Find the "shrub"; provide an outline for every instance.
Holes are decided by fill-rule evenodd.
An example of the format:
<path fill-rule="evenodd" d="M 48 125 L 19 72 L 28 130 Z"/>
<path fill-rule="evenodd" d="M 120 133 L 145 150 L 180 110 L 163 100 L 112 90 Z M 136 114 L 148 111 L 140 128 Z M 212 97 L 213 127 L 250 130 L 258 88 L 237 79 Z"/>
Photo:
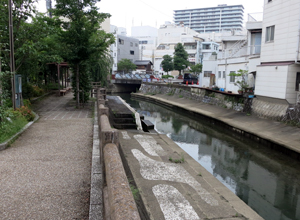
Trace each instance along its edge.
<path fill-rule="evenodd" d="M 24 106 L 20 107 L 22 108 L 17 108 L 16 111 L 20 112 L 25 118 L 27 121 L 31 121 L 33 120 L 35 116 L 29 108 L 30 107 Z"/>
<path fill-rule="evenodd" d="M 41 88 L 37 86 L 32 86 L 33 90 L 33 97 L 38 97 L 44 94 L 44 90 Z"/>
<path fill-rule="evenodd" d="M 29 108 L 30 109 L 31 109 L 31 105 L 32 105 L 30 101 L 31 100 L 25 99 L 23 99 L 23 105 Z"/>
<path fill-rule="evenodd" d="M 170 78 L 174 78 L 174 76 L 170 75 L 163 75 L 162 78 L 164 79 L 168 79 L 170 76 Z"/>

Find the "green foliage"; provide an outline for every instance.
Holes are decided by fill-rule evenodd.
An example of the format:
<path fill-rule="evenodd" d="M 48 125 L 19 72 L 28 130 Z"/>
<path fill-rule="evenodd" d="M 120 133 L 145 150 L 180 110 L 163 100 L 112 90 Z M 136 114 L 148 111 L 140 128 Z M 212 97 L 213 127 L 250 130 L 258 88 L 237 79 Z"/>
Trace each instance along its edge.
<path fill-rule="evenodd" d="M 118 63 L 117 65 L 118 71 L 125 71 L 123 72 L 127 73 L 131 70 L 136 70 L 137 66 L 128 59 L 121 59 Z"/>
<path fill-rule="evenodd" d="M 28 123 L 26 119 L 23 117 L 17 117 L 13 119 L 11 120 L 13 121 L 5 121 L 5 122 L 0 124 L 0 131 L 1 129 L 0 136 L 0 143 L 2 143 L 10 138 L 18 132 Z"/>
<path fill-rule="evenodd" d="M 180 43 L 178 43 L 175 48 L 174 56 L 173 61 L 174 65 L 174 69 L 179 71 L 179 75 L 181 75 L 181 71 L 185 69 L 189 64 L 188 58 L 188 54 L 185 50 L 182 44 Z"/>
<path fill-rule="evenodd" d="M 181 158 L 179 159 L 173 159 L 170 155 L 169 160 L 170 162 L 179 163 L 184 163 L 185 161 L 183 154 L 181 154 Z"/>
<path fill-rule="evenodd" d="M 174 65 L 172 59 L 173 58 L 169 55 L 164 55 L 163 57 L 163 61 L 161 63 L 162 67 L 165 72 L 168 72 L 174 70 Z"/>
<path fill-rule="evenodd" d="M 80 77 L 79 86 L 80 90 L 79 95 L 79 101 L 82 103 L 86 103 L 89 99 L 89 94 L 91 90 L 91 81 L 90 74 L 86 72 L 81 72 Z M 77 90 L 76 83 L 76 75 L 73 75 L 72 78 L 72 86 L 74 90 L 74 95 L 75 93 L 74 99 L 76 99 Z"/>
<path fill-rule="evenodd" d="M 10 116 L 8 110 L 10 109 L 8 108 L 12 106 L 11 95 L 11 91 L 10 93 L 11 87 L 9 86 L 11 86 L 10 82 L 11 74 L 8 72 L 0 72 L 0 86 L 1 90 L 0 95 L 0 126 L 1 130 L 5 129 L 6 122 L 8 117 Z"/>
<path fill-rule="evenodd" d="M 16 111 L 20 112 L 23 117 L 28 121 L 33 121 L 33 120 L 35 116 L 32 112 L 30 108 L 26 106 L 23 106 L 19 108 L 16 108 Z"/>
<path fill-rule="evenodd" d="M 239 91 L 240 90 L 244 92 L 249 88 L 249 86 L 246 81 L 248 75 L 248 71 L 246 70 L 239 69 L 236 73 L 234 72 L 230 73 L 229 76 L 235 76 L 236 80 L 234 83 L 234 85 L 239 87 Z"/>
<path fill-rule="evenodd" d="M 64 56 L 64 60 L 67 61 L 72 69 L 74 80 L 73 88 L 75 88 L 75 96 L 78 105 L 79 98 L 87 102 L 88 98 L 86 95 L 89 91 L 92 73 L 96 73 L 104 69 L 106 74 L 107 74 L 109 67 L 106 66 L 107 62 L 98 61 L 109 53 L 109 47 L 115 40 L 112 34 L 105 33 L 105 31 L 100 29 L 100 24 L 107 18 L 111 16 L 108 14 L 98 12 L 98 8 L 96 6 L 97 0 L 88 0 L 84 1 L 70 0 L 56 0 L 56 8 L 52 10 L 54 15 L 66 18 L 61 24 L 65 31 L 60 32 L 59 39 L 63 46 Z M 82 90 L 84 95 L 77 98 L 78 90 Z"/>
<path fill-rule="evenodd" d="M 163 79 L 174 78 L 174 76 L 170 75 L 163 75 L 162 77 Z"/>
<path fill-rule="evenodd" d="M 189 69 L 190 72 L 198 75 L 198 74 L 202 72 L 202 64 L 198 63 L 198 64 L 190 66 L 190 71 Z"/>

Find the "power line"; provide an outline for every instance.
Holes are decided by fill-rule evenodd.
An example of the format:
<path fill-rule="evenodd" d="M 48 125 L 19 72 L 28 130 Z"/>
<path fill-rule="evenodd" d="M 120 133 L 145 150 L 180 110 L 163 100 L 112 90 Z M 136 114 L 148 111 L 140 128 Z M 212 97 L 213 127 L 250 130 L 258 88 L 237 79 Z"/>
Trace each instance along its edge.
<path fill-rule="evenodd" d="M 170 16 L 159 10 L 148 4 L 141 0 L 138 0 L 141 2 L 155 10 L 162 14 L 167 16 L 168 17 L 173 19 L 174 18 Z"/>

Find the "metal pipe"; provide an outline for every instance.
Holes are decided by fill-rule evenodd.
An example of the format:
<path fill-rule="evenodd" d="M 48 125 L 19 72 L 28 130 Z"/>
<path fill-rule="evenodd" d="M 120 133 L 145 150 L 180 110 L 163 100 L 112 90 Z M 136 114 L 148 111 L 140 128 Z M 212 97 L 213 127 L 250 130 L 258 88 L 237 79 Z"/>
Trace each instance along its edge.
<path fill-rule="evenodd" d="M 12 11 L 12 5 L 11 0 L 8 0 L 8 4 L 9 18 L 9 32 L 10 50 L 10 68 L 12 75 L 12 100 L 14 110 L 16 108 L 15 85 L 15 68 L 14 51 L 14 45 L 13 28 Z"/>
<path fill-rule="evenodd" d="M 296 49 L 295 63 L 298 64 L 300 64 L 300 62 L 298 62 L 299 47 L 300 37 L 300 13 L 299 11 L 299 15 L 298 28 L 298 37 Z"/>

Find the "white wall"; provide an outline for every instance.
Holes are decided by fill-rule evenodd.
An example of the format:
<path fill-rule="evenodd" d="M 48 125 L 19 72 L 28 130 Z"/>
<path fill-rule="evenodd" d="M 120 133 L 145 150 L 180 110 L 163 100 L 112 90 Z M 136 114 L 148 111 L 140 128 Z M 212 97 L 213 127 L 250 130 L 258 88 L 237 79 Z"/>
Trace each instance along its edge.
<path fill-rule="evenodd" d="M 294 104 L 296 103 L 297 95 L 297 91 L 295 91 L 296 81 L 296 76 L 297 72 L 300 72 L 300 65 L 290 65 L 288 68 L 287 82 L 286 91 L 286 99 L 289 103 Z"/>
<path fill-rule="evenodd" d="M 257 69 L 256 81 L 255 90 L 255 94 L 258 95 L 270 97 L 274 98 L 285 99 L 286 95 L 287 76 L 288 70 L 288 66 L 258 66 Z"/>
<path fill-rule="evenodd" d="M 135 26 L 131 28 L 131 36 L 136 38 L 143 37 L 157 37 L 158 35 L 158 29 L 154 27 L 148 26 Z"/>
<path fill-rule="evenodd" d="M 270 2 L 267 0 L 265 0 L 264 12 L 263 25 L 262 40 L 261 57 L 261 62 L 272 62 L 287 61 L 291 61 L 295 60 L 296 53 L 297 47 L 296 47 L 298 39 L 299 16 L 300 14 L 300 4 L 299 0 L 274 0 Z M 275 36 L 273 42 L 265 42 L 266 32 L 266 27 L 273 26 L 271 25 L 275 25 Z"/>
<path fill-rule="evenodd" d="M 258 58 L 249 58 L 248 67 L 248 72 L 250 73 L 252 72 L 256 72 L 258 64 L 259 66 L 261 61 L 260 58 L 261 57 L 256 57 Z"/>

